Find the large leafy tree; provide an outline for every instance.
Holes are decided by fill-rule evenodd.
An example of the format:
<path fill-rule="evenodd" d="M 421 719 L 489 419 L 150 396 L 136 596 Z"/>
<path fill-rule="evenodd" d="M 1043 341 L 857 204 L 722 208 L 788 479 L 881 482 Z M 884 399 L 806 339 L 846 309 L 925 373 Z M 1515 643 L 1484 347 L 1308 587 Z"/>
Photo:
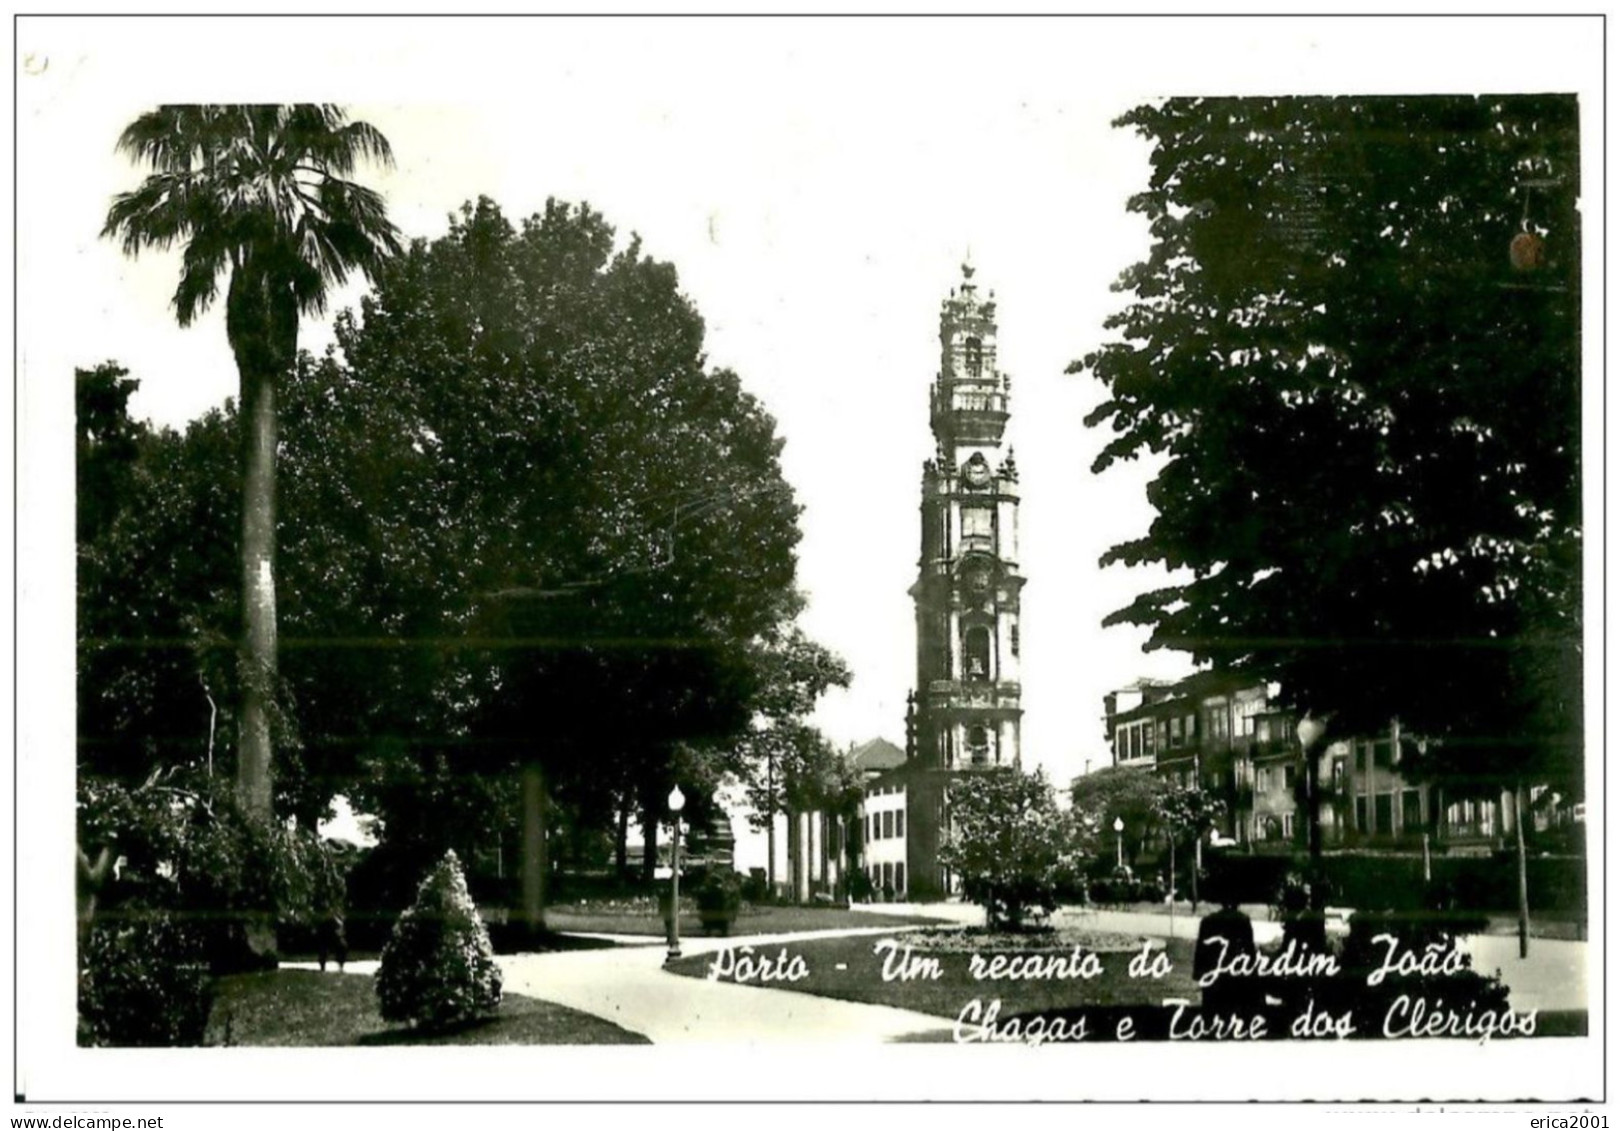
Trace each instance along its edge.
<path fill-rule="evenodd" d="M 1171 780 L 1138 767 L 1112 766 L 1075 778 L 1071 788 L 1073 811 L 1080 815 L 1099 837 L 1111 843 L 1118 837 L 1126 847 L 1124 853 L 1125 859 L 1135 859 L 1143 847 L 1158 836 L 1162 826 L 1164 801 L 1177 788 Z M 1118 835 L 1113 830 L 1113 823 L 1117 818 L 1125 826 Z"/>
<path fill-rule="evenodd" d="M 843 660 L 792 626 L 761 641 L 758 650 L 759 678 L 754 703 L 754 726 L 740 744 L 737 775 L 744 781 L 753 824 L 767 833 L 767 879 L 773 889 L 776 881 L 776 815 L 792 807 L 815 808 L 828 799 L 844 805 L 843 777 L 848 776 L 846 760 L 836 756 L 824 737 L 807 720 L 819 700 L 831 687 L 847 687 L 852 676 Z"/>
<path fill-rule="evenodd" d="M 954 779 L 949 786 L 951 829 L 939 859 L 960 878 L 964 897 L 986 908 L 987 927 L 1020 930 L 1029 926 L 1030 917 L 1050 914 L 1057 907 L 1060 888 L 1080 874 L 1083 857 L 1092 844 L 1088 829 L 1079 821 L 1058 809 L 1053 788 L 1042 770 L 1029 774 L 1015 768 L 1005 767 Z"/>
<path fill-rule="evenodd" d="M 800 604 L 793 590 L 798 508 L 780 471 L 775 423 L 732 373 L 705 364 L 702 319 L 682 293 L 673 266 L 649 258 L 591 209 L 556 203 L 516 225 L 487 199 L 464 207 L 442 239 L 416 242 L 383 271 L 357 317 L 338 315 L 339 353 L 301 369 L 288 400 L 286 489 L 288 628 L 287 678 L 297 696 L 305 771 L 313 784 L 351 777 L 364 751 L 445 767 L 476 791 L 522 764 L 543 766 L 551 789 L 574 812 L 607 822 L 628 798 L 646 831 L 655 827 L 675 777 L 703 786 L 692 758 L 730 758 L 766 677 L 763 642 L 780 635 Z M 388 796 L 360 797 L 388 820 Z"/>
<path fill-rule="evenodd" d="M 215 733 L 226 725 L 234 674 L 228 628 L 235 606 L 229 536 L 240 500 L 229 484 L 235 449 L 234 432 L 226 416 L 213 412 L 180 433 L 154 429 L 128 416 L 128 399 L 138 383 L 119 366 L 109 363 L 78 372 L 77 732 L 81 773 L 139 781 L 155 771 L 191 764 L 211 770 Z"/>
<path fill-rule="evenodd" d="M 324 310 L 329 290 L 357 270 L 371 276 L 398 244 L 379 194 L 347 178 L 361 160 L 391 161 L 388 143 L 376 129 L 327 104 L 164 106 L 139 116 L 120 136 L 119 149 L 153 170 L 138 188 L 115 196 L 102 231 L 131 255 L 183 245 L 181 273 L 172 304 L 179 324 L 188 325 L 217 298 L 222 277 L 227 278 L 226 328 L 240 380 L 242 489 L 240 561 L 243 621 L 236 785 L 247 810 L 266 816 L 270 811 L 277 654 L 275 559 L 275 481 L 278 391 L 295 367 L 299 316 Z"/>
<path fill-rule="evenodd" d="M 1128 206 L 1151 224 L 1152 251 L 1118 283 L 1132 301 L 1108 322 L 1113 338 L 1076 365 L 1102 381 L 1107 395 L 1087 421 L 1112 430 L 1093 470 L 1145 455 L 1161 462 L 1148 494 L 1156 515 L 1144 535 L 1110 549 L 1103 563 L 1162 564 L 1173 582 L 1143 594 L 1108 619 L 1150 627 L 1150 647 L 1181 649 L 1214 668 L 1277 681 L 1287 702 L 1330 719 L 1338 733 L 1381 732 L 1393 717 L 1427 737 L 1426 766 L 1480 788 L 1533 774 L 1578 781 L 1581 714 L 1581 547 L 1577 112 L 1572 97 L 1451 97 L 1178 99 L 1133 110 L 1120 120 L 1153 143 L 1151 183 Z"/>

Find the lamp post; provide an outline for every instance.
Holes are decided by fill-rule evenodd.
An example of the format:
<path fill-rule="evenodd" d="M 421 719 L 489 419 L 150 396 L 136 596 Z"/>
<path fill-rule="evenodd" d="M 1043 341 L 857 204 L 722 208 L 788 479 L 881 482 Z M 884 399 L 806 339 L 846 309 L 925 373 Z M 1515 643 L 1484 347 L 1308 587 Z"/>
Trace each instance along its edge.
<path fill-rule="evenodd" d="M 673 830 L 671 864 L 671 908 L 667 960 L 674 960 L 681 956 L 679 940 L 679 894 L 681 815 L 685 801 L 684 795 L 677 784 L 671 791 L 666 801 L 672 816 Z"/>
<path fill-rule="evenodd" d="M 1117 866 L 1120 870 L 1124 870 L 1123 845 L 1123 839 L 1124 821 L 1117 815 L 1113 823 L 1113 828 L 1116 834 Z"/>
<path fill-rule="evenodd" d="M 1306 780 L 1308 849 L 1310 861 L 1311 888 L 1310 903 L 1312 911 L 1322 910 L 1322 878 L 1321 874 L 1322 838 L 1320 823 L 1320 800 L 1319 759 L 1313 755 L 1312 748 L 1326 734 L 1327 724 L 1307 712 L 1298 722 L 1296 731 L 1301 747 Z"/>

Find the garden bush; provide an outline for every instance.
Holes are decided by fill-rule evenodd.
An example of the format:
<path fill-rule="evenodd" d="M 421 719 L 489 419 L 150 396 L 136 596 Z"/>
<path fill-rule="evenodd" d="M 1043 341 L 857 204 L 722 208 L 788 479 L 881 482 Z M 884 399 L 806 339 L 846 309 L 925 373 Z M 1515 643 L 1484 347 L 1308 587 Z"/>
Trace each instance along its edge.
<path fill-rule="evenodd" d="M 342 870 L 328 847 L 309 830 L 294 830 L 242 811 L 227 784 L 189 770 L 180 769 L 156 774 L 138 786 L 83 775 L 78 782 L 78 848 L 87 860 L 105 853 L 122 861 L 116 878 L 104 879 L 81 913 L 87 917 L 124 908 L 165 911 L 189 924 L 189 937 L 201 945 L 216 974 L 276 963 L 274 953 L 253 955 L 246 938 L 249 925 L 307 927 L 342 901 Z"/>
<path fill-rule="evenodd" d="M 1015 930 L 1039 924 L 1058 907 L 1058 888 L 1079 873 L 1084 864 L 1086 836 L 1079 821 L 1058 810 L 1050 783 L 1040 771 L 1030 775 L 1008 767 L 977 774 L 951 782 L 952 830 L 938 857 L 960 877 L 963 897 L 984 907 L 988 925 Z M 884 900 L 893 899 L 892 888 L 884 886 Z"/>
<path fill-rule="evenodd" d="M 487 930 L 479 918 L 455 852 L 450 850 L 420 885 L 415 902 L 401 917 L 381 955 L 376 984 L 381 1015 L 389 1021 L 408 1021 L 424 1029 L 440 1028 L 490 1015 L 500 1006 L 502 980 Z"/>
<path fill-rule="evenodd" d="M 213 1002 L 213 985 L 201 939 L 161 909 L 129 910 L 101 916 L 89 929 L 80 952 L 78 1041 L 83 1046 L 164 1047 L 201 1045 Z"/>
<path fill-rule="evenodd" d="M 706 930 L 727 934 L 739 911 L 742 903 L 743 878 L 729 868 L 708 868 L 697 884 L 693 895 Z"/>

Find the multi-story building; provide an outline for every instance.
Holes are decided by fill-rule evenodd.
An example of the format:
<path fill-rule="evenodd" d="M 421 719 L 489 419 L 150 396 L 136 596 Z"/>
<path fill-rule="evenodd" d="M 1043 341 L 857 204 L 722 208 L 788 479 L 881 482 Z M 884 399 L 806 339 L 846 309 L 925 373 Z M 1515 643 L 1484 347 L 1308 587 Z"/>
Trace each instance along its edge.
<path fill-rule="evenodd" d="M 923 467 L 920 514 L 921 536 L 918 579 L 912 587 L 917 629 L 917 684 L 909 711 L 907 762 L 895 773 L 904 789 L 906 882 L 895 886 L 921 899 L 948 894 L 952 882 L 937 858 L 949 822 L 947 785 L 957 775 L 1020 765 L 1021 692 L 1019 670 L 1021 589 L 1018 541 L 1018 474 L 1011 448 L 1003 444 L 1009 415 L 1010 378 L 999 368 L 995 296 L 980 296 L 972 267 L 964 263 L 962 283 L 942 302 L 939 322 L 940 366 L 930 397 L 930 421 L 937 452 Z"/>
<path fill-rule="evenodd" d="M 901 898 L 907 894 L 907 851 L 905 753 L 893 744 L 880 738 L 872 740 L 856 749 L 853 759 L 863 778 L 863 794 L 857 821 L 861 842 L 860 863 L 878 897 Z"/>
<path fill-rule="evenodd" d="M 1245 845 L 1281 847 L 1305 842 L 1308 804 L 1295 716 L 1274 706 L 1275 688 L 1205 673 L 1175 683 L 1143 680 L 1104 697 L 1106 732 L 1114 765 L 1147 769 L 1187 786 L 1198 784 L 1226 802 L 1226 823 L 1221 834 Z M 1386 733 L 1331 743 L 1319 754 L 1319 808 L 1324 844 L 1339 847 L 1397 847 L 1418 845 L 1425 833 L 1452 845 L 1485 844 L 1511 830 L 1511 804 L 1498 796 L 1450 801 L 1440 786 L 1410 781 L 1401 774 L 1402 756 L 1421 748 L 1423 739 L 1402 734 L 1397 722 Z"/>

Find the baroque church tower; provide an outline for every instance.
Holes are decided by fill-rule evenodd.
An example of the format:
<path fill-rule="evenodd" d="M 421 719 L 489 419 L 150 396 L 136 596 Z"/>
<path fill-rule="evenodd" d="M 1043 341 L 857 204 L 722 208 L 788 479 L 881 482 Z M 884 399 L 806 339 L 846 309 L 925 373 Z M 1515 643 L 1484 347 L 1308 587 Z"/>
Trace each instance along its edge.
<path fill-rule="evenodd" d="M 991 768 L 1020 766 L 1020 594 L 1024 582 L 1018 567 L 1018 475 L 1011 448 L 1004 447 L 1010 380 L 998 366 L 996 310 L 993 293 L 981 298 L 971 266 L 964 263 L 962 283 L 942 302 L 940 317 L 940 368 L 930 396 L 930 422 L 938 451 L 922 470 L 920 575 L 912 587 L 917 629 L 917 682 L 907 719 L 908 810 L 912 828 L 908 852 L 915 894 L 946 894 L 951 882 L 936 862 L 940 840 L 948 822 L 945 788 L 952 776 Z"/>

